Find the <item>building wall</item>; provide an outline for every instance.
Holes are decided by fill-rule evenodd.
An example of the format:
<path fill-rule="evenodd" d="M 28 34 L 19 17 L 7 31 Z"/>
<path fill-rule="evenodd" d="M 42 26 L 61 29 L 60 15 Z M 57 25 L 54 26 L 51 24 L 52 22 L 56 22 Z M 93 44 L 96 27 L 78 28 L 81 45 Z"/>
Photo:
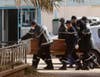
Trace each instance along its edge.
<path fill-rule="evenodd" d="M 24 16 L 22 14 L 24 14 L 22 10 L 23 9 L 27 9 L 27 13 L 30 9 L 34 9 L 36 14 L 35 15 L 34 19 L 38 21 L 38 23 L 41 23 L 41 16 L 40 9 L 36 8 L 38 9 L 34 8 L 34 7 L 32 3 L 31 4 L 30 0 L 27 0 L 26 4 L 24 0 L 21 0 L 21 2 L 19 6 L 16 2 L 16 0 L 0 0 L 0 4 L 1 2 L 0 7 L 1 12 L 4 10 L 15 10 L 16 9 L 17 10 L 18 8 L 17 17 L 18 15 L 18 20 L 16 22 L 18 21 L 17 25 L 18 24 L 17 26 L 18 30 L 18 37 L 19 35 L 18 39 L 20 37 L 21 31 L 20 31 L 22 27 L 22 19 L 23 21 Z M 9 39 L 7 38 L 11 36 L 7 35 L 10 33 L 8 32 L 9 30 L 8 31 L 9 25 L 10 24 L 6 24 L 9 22 L 7 16 L 8 15 L 6 11 L 4 11 L 5 15 L 1 14 L 0 15 L 0 25 L 1 23 L 0 28 L 0 41 L 3 40 L 1 41 L 6 41 Z M 28 17 L 28 12 L 27 15 Z M 21 17 L 23 16 L 23 18 Z M 3 20 L 4 18 L 4 22 Z M 20 25 L 19 23 L 20 21 Z M 20 12 L 21 10 L 21 13 Z M 16 17 L 15 18 L 16 20 Z"/>
<path fill-rule="evenodd" d="M 62 7 L 55 9 L 55 7 L 53 13 L 49 14 L 51 13 L 42 12 L 42 23 L 46 25 L 47 25 L 48 28 L 51 33 L 52 31 L 52 19 L 54 18 L 58 18 L 65 17 L 63 18 L 68 19 L 73 15 L 74 15 L 78 17 L 84 16 L 88 16 L 89 18 L 89 16 L 100 17 L 100 6 L 65 6 L 67 7 L 63 6 Z"/>
<path fill-rule="evenodd" d="M 0 9 L 0 41 L 2 41 L 2 11 Z"/>
<path fill-rule="evenodd" d="M 63 17 L 67 19 L 69 19 L 72 15 L 76 15 L 77 17 L 86 16 L 93 16 L 100 17 L 100 0 L 62 0 L 62 2 L 60 2 L 59 6 L 60 4 L 60 8 L 55 9 L 55 7 L 53 13 L 49 14 L 51 13 L 46 14 L 48 13 L 42 12 L 42 18 L 41 16 L 42 20 L 42 24 L 48 25 L 47 26 L 50 32 L 52 32 L 52 25 L 51 27 L 52 23 L 52 19 L 55 18 L 59 18 Z"/>
<path fill-rule="evenodd" d="M 57 10 L 58 12 L 58 18 L 62 17 L 67 18 L 72 17 L 70 16 L 75 15 L 79 17 L 80 16 L 96 16 L 100 17 L 100 12 L 99 8 L 100 10 L 100 6 L 79 6 L 81 7 L 76 6 L 72 7 L 73 6 L 69 6 L 67 7 L 61 7 Z"/>
<path fill-rule="evenodd" d="M 53 13 L 47 13 L 46 11 L 42 11 L 41 14 L 41 24 L 47 26 L 49 32 L 52 32 L 52 25 Z"/>
<path fill-rule="evenodd" d="M 62 0 L 62 2 L 60 2 L 60 5 L 63 6 L 82 6 L 80 5 L 85 6 L 89 6 L 100 5 L 100 0 Z"/>

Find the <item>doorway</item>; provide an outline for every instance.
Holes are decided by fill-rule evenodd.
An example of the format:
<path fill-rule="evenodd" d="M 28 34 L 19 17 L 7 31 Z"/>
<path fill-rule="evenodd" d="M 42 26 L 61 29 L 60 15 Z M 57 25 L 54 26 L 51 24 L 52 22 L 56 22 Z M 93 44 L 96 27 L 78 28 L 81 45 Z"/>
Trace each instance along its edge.
<path fill-rule="evenodd" d="M 17 18 L 17 14 L 18 12 L 17 11 L 19 10 L 15 9 L 12 9 L 8 10 L 8 41 L 17 41 L 18 37 L 18 23 L 17 20 L 18 22 Z"/>
<path fill-rule="evenodd" d="M 0 41 L 2 41 L 2 10 L 0 10 Z"/>

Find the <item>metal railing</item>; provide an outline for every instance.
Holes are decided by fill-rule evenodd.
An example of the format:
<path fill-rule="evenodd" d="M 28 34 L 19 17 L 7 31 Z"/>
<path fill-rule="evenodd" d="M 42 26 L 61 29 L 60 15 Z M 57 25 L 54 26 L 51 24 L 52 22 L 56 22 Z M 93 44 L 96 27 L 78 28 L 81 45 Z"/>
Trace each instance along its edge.
<path fill-rule="evenodd" d="M 0 49 L 0 71 L 8 69 L 12 69 L 16 66 L 18 65 L 27 63 L 26 54 L 26 47 L 24 43 L 18 43 L 20 44 L 16 44 L 9 46 L 4 46 L 1 48 Z"/>

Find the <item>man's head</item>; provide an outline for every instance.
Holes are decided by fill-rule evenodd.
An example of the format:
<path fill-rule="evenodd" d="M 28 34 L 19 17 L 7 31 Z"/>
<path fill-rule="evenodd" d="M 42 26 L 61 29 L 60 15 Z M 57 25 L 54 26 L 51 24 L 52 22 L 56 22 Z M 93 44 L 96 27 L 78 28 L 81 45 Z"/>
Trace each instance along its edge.
<path fill-rule="evenodd" d="M 78 22 L 77 21 L 77 17 L 76 16 L 72 16 L 71 18 L 71 22 L 74 23 Z"/>
<path fill-rule="evenodd" d="M 62 23 L 66 22 L 65 21 L 65 19 L 64 18 L 60 18 L 59 22 L 60 21 Z"/>
<path fill-rule="evenodd" d="M 31 28 L 34 29 L 35 29 L 36 25 L 37 25 L 36 21 L 33 20 L 31 23 Z"/>
<path fill-rule="evenodd" d="M 65 23 L 68 28 L 72 27 L 72 25 L 71 21 L 67 20 L 66 23 Z"/>
<path fill-rule="evenodd" d="M 88 21 L 87 17 L 84 16 L 80 19 L 86 23 Z"/>
<path fill-rule="evenodd" d="M 34 19 L 31 23 L 32 28 L 33 27 L 37 25 L 35 24 L 37 24 L 35 20 Z"/>

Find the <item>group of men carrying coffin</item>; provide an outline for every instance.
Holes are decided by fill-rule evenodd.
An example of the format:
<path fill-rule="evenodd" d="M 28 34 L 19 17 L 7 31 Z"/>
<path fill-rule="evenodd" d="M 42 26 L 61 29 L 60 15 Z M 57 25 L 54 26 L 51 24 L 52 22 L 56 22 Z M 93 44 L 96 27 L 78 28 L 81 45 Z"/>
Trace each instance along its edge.
<path fill-rule="evenodd" d="M 59 34 L 58 38 L 61 39 L 65 39 L 65 41 L 67 48 L 65 55 L 60 57 L 60 61 L 61 61 L 63 65 L 60 69 L 66 69 L 66 64 L 69 63 L 70 65 L 71 68 L 73 64 L 76 64 L 76 70 L 82 69 L 83 70 L 88 70 L 88 61 L 85 60 L 88 58 L 89 58 L 88 53 L 89 49 L 90 49 L 92 48 L 91 39 L 90 40 L 91 34 L 88 28 L 86 27 L 87 19 L 84 15 L 81 19 L 77 20 L 76 16 L 72 16 L 70 21 L 66 21 L 66 24 L 65 22 L 64 24 L 65 20 L 62 18 L 60 19 L 61 25 L 59 29 Z M 80 62 L 82 61 L 83 63 Z"/>
<path fill-rule="evenodd" d="M 88 52 L 91 47 L 91 43 L 90 39 L 91 35 L 90 31 L 87 29 L 86 24 L 87 18 L 85 17 L 83 17 L 79 20 L 74 16 L 73 15 L 70 21 L 68 19 L 65 23 L 65 20 L 62 18 L 60 19 L 61 25 L 59 28 L 58 34 L 58 38 L 61 39 L 65 39 L 66 47 L 67 49 L 65 50 L 65 54 L 60 56 L 59 59 L 61 61 L 62 65 L 63 66 L 58 69 L 64 70 L 67 69 L 66 64 L 70 64 L 71 67 L 74 64 L 76 64 L 76 70 L 83 69 L 83 70 L 87 70 L 88 68 L 86 59 L 88 58 Z M 21 38 L 23 40 L 31 38 L 34 38 L 38 39 L 39 43 L 39 48 L 37 52 L 38 53 L 33 55 L 33 59 L 32 64 L 33 68 L 37 68 L 38 64 L 40 60 L 40 58 L 44 60 L 44 62 L 48 65 L 43 69 L 54 69 L 51 58 L 50 47 L 52 43 L 50 40 L 49 36 L 47 32 L 46 28 L 43 28 L 45 27 L 38 25 L 34 20 L 33 22 L 32 20 L 31 25 L 32 26 L 29 32 Z M 77 51 L 82 52 L 82 56 L 83 66 L 81 65 L 80 56 L 76 54 Z"/>

